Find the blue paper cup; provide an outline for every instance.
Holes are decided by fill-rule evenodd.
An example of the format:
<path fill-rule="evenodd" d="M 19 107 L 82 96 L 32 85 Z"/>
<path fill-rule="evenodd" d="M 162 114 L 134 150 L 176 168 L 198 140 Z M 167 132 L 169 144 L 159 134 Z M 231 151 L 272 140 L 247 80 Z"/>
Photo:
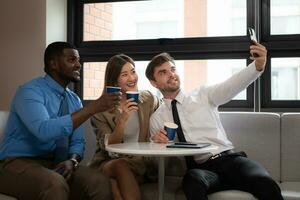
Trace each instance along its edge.
<path fill-rule="evenodd" d="M 177 124 L 170 122 L 165 122 L 164 125 L 164 129 L 167 133 L 167 136 L 170 142 L 172 142 L 174 140 L 178 126 Z"/>
<path fill-rule="evenodd" d="M 116 93 L 121 91 L 121 88 L 119 87 L 110 86 L 106 86 L 106 93 Z"/>
<path fill-rule="evenodd" d="M 127 99 L 129 99 L 133 98 L 136 103 L 140 102 L 139 101 L 139 92 L 137 91 L 127 91 L 126 93 Z"/>

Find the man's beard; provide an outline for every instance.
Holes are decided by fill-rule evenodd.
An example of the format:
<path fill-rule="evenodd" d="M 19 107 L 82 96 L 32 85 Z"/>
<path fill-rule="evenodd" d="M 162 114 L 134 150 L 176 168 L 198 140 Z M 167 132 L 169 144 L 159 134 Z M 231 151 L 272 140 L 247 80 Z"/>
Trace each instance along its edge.
<path fill-rule="evenodd" d="M 175 87 L 169 87 L 161 89 L 161 92 L 164 93 L 169 93 L 176 92 L 180 89 L 180 85 L 179 84 Z"/>
<path fill-rule="evenodd" d="M 170 93 L 178 91 L 180 88 L 180 81 L 177 77 L 176 82 L 177 80 L 177 84 L 172 86 L 173 85 L 169 86 L 168 86 L 162 89 L 163 93 L 164 92 Z"/>
<path fill-rule="evenodd" d="M 74 83 L 78 83 L 80 80 L 80 76 L 79 79 L 75 78 L 75 76 L 73 76 L 61 74 L 61 76 L 63 79 L 64 80 L 68 82 L 68 83 L 72 83 L 70 82 Z"/>
<path fill-rule="evenodd" d="M 75 83 L 81 82 L 80 81 L 80 79 L 77 79 L 73 77 L 70 81 L 70 82 Z"/>
<path fill-rule="evenodd" d="M 78 83 L 81 79 L 81 77 L 76 74 L 77 75 L 73 74 L 71 75 L 66 75 L 65 78 L 68 79 L 69 82 Z"/>

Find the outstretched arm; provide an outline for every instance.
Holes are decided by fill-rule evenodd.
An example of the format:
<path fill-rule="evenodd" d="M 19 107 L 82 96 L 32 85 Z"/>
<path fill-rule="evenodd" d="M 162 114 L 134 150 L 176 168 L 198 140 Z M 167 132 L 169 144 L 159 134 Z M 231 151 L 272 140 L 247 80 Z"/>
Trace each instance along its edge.
<path fill-rule="evenodd" d="M 121 93 L 110 93 L 112 94 L 103 93 L 103 95 L 96 100 L 93 101 L 81 109 L 76 112 L 72 113 L 71 118 L 72 116 L 73 126 L 73 130 L 80 126 L 80 125 L 88 119 L 95 114 L 99 112 L 103 112 L 108 110 L 116 108 L 120 103 L 121 95 Z"/>
<path fill-rule="evenodd" d="M 207 88 L 208 98 L 211 104 L 218 106 L 228 102 L 229 101 L 240 92 L 246 88 L 260 76 L 265 69 L 267 52 L 266 48 L 262 45 L 257 43 L 250 46 L 250 51 L 257 54 L 257 57 L 250 57 L 250 59 L 254 61 L 247 67 L 234 75 L 225 81 L 221 83 L 211 86 Z"/>

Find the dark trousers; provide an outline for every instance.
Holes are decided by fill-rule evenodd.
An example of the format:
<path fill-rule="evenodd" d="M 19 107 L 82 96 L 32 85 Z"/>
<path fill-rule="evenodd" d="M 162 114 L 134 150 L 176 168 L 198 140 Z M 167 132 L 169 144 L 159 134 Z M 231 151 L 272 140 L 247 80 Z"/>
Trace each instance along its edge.
<path fill-rule="evenodd" d="M 112 199 L 109 179 L 98 172 L 85 166 L 81 166 L 74 172 L 72 180 L 68 182 L 59 174 L 53 171 L 54 163 L 44 159 L 20 158 L 10 158 L 0 162 L 0 192 L 17 198 L 20 200 L 66 200 L 70 199 L 75 200 L 107 200 Z"/>
<path fill-rule="evenodd" d="M 280 189 L 276 182 L 272 179 L 268 173 L 260 164 L 245 157 L 238 153 L 233 153 L 235 154 L 220 157 L 213 160 L 206 161 L 205 163 L 197 165 L 197 168 L 189 169 L 185 175 L 183 181 L 183 190 L 188 200 L 208 200 L 207 195 L 214 192 L 233 189 L 248 192 L 260 200 L 283 200 Z"/>

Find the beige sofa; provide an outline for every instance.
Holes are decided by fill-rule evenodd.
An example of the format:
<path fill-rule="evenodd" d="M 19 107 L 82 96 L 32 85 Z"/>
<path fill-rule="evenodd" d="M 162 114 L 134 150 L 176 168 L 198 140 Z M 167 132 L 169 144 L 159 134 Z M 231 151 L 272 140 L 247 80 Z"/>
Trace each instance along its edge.
<path fill-rule="evenodd" d="M 228 136 L 235 146 L 237 150 L 244 150 L 250 158 L 260 162 L 270 173 L 273 178 L 279 183 L 285 200 L 300 200 L 300 117 L 300 113 L 295 114 L 289 113 L 285 113 L 281 115 L 274 113 L 235 112 L 220 113 L 221 120 L 228 135 Z M 181 189 L 181 178 L 184 172 L 180 170 L 184 169 L 173 162 L 165 170 L 172 168 L 171 172 L 166 178 L 165 184 L 166 186 L 165 199 L 172 200 L 186 200 Z M 229 190 L 215 193 L 209 195 L 209 200 L 256 200 L 251 194 L 240 191 Z M 157 199 L 157 194 L 152 191 L 157 187 L 153 185 L 144 185 L 144 200 Z M 172 169 L 173 168 L 177 165 L 178 169 Z M 184 165 L 181 160 L 181 165 Z"/>
<path fill-rule="evenodd" d="M 285 113 L 281 115 L 274 113 L 235 112 L 225 112 L 220 114 L 222 122 L 230 140 L 233 142 L 237 150 L 244 150 L 250 158 L 260 162 L 270 173 L 273 178 L 279 183 L 285 200 L 300 200 L 300 113 Z M 164 200 L 186 200 L 181 189 L 181 180 L 185 170 L 185 165 L 182 158 L 178 158 L 174 157 L 166 160 L 166 172 Z M 209 195 L 209 200 L 256 200 L 251 194 L 244 192 L 231 190 L 219 192 Z M 85 134 L 87 145 L 84 159 L 82 164 L 86 164 L 91 158 L 95 149 L 95 137 L 89 124 L 87 123 Z M 156 183 L 142 185 L 143 200 L 153 200 L 157 199 L 157 191 L 158 187 Z M 3 129 L 3 121 L 5 121 L 7 115 L 0 111 L 0 140 Z M 0 194 L 0 200 L 9 200 L 14 199 Z"/>

